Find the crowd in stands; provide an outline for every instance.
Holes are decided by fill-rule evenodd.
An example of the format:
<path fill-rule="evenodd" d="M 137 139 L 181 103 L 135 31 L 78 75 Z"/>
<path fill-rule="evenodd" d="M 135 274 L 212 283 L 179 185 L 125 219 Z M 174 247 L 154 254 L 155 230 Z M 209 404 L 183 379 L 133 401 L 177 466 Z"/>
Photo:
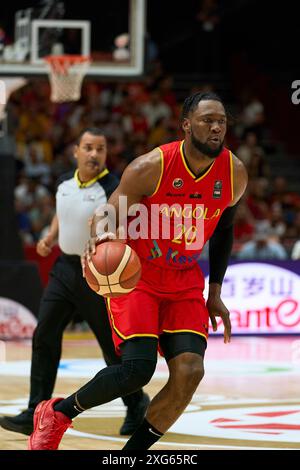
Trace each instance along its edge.
<path fill-rule="evenodd" d="M 81 101 L 56 104 L 49 102 L 49 84 L 43 80 L 34 80 L 12 95 L 8 105 L 8 128 L 16 143 L 17 178 L 15 192 L 15 204 L 20 231 L 24 244 L 35 244 L 47 228 L 55 211 L 55 190 L 58 177 L 74 168 L 73 149 L 76 137 L 83 128 L 94 126 L 102 128 L 108 139 L 109 149 L 108 168 L 119 176 L 130 161 L 157 146 L 182 137 L 179 122 L 181 104 L 174 90 L 172 77 L 163 72 L 160 62 L 153 66 L 152 73 L 142 81 L 107 83 L 86 81 L 83 87 Z M 269 164 L 264 145 L 264 137 L 268 131 L 263 102 L 253 95 L 244 103 L 238 103 L 239 112 L 234 124 L 229 127 L 226 144 L 246 165 L 249 175 L 248 189 L 238 208 L 235 226 L 235 240 L 232 256 L 239 259 L 275 259 L 300 258 L 300 195 L 289 190 L 288 181 L 279 174 L 275 174 Z M 211 85 L 206 85 L 203 89 L 212 89 Z"/>

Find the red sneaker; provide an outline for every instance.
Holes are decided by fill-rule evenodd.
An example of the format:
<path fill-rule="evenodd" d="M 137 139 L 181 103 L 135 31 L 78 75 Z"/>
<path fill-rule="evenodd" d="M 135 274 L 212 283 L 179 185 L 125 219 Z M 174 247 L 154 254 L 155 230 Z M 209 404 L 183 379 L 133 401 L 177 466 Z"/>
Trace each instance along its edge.
<path fill-rule="evenodd" d="M 62 398 L 55 398 L 50 400 L 40 402 L 36 408 L 34 415 L 34 430 L 29 439 L 28 444 L 28 450 L 55 450 L 57 449 L 65 431 L 71 426 L 72 420 L 62 413 L 53 409 L 54 405 L 58 402 L 62 400 Z"/>

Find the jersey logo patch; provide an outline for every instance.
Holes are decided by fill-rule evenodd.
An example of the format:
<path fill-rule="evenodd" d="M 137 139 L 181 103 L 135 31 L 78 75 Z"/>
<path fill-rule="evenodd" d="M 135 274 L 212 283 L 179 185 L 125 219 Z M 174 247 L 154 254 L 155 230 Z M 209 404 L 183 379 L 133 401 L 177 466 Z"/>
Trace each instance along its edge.
<path fill-rule="evenodd" d="M 218 199 L 221 198 L 222 192 L 222 181 L 220 180 L 215 180 L 213 191 L 213 197 L 214 199 Z"/>
<path fill-rule="evenodd" d="M 183 187 L 184 183 L 182 179 L 180 178 L 176 178 L 174 179 L 172 184 L 174 188 L 178 189 L 182 187 Z"/>
<path fill-rule="evenodd" d="M 96 200 L 96 196 L 93 194 L 86 194 L 85 196 L 84 194 L 83 200 L 86 201 L 94 201 Z"/>

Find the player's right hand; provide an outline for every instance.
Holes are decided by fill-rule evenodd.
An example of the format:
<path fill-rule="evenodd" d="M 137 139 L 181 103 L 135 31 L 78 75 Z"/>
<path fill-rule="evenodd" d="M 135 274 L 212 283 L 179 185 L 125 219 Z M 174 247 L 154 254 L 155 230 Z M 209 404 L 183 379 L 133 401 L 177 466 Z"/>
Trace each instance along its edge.
<path fill-rule="evenodd" d="M 106 241 L 112 240 L 116 240 L 116 238 L 117 238 L 115 234 L 111 232 L 106 232 L 108 233 L 105 233 L 100 236 L 92 237 L 88 240 L 86 244 L 84 253 L 81 257 L 81 261 L 82 271 L 83 277 L 85 277 L 85 267 L 91 256 L 92 255 L 96 253 L 96 246 Z"/>
<path fill-rule="evenodd" d="M 217 324 L 216 317 L 221 317 L 223 322 L 224 328 L 224 344 L 229 343 L 231 339 L 231 328 L 230 313 L 228 309 L 227 309 L 219 295 L 209 295 L 206 305 L 207 309 L 208 309 L 209 315 L 213 329 L 213 331 L 217 331 Z"/>
<path fill-rule="evenodd" d="M 37 243 L 36 250 L 39 255 L 43 257 L 47 257 L 51 252 L 52 250 L 51 243 L 48 237 L 44 237 Z"/>

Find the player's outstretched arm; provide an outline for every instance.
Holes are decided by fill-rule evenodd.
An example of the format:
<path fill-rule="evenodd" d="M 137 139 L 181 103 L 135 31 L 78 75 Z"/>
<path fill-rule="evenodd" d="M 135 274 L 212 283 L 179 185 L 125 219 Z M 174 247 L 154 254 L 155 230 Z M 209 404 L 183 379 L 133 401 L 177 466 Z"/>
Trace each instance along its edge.
<path fill-rule="evenodd" d="M 85 262 L 85 258 L 95 253 L 97 244 L 107 240 L 122 239 L 126 239 L 121 219 L 127 217 L 129 211 L 131 206 L 140 202 L 144 196 L 151 196 L 155 191 L 157 185 L 160 178 L 162 169 L 161 152 L 156 148 L 150 152 L 135 159 L 127 166 L 123 174 L 119 185 L 109 198 L 108 203 L 109 212 L 107 212 L 103 206 L 96 210 L 91 223 L 91 237 L 86 246 L 85 252 L 82 258 L 82 266 L 84 272 Z M 128 211 L 124 214 L 120 214 L 120 197 L 125 197 Z"/>

